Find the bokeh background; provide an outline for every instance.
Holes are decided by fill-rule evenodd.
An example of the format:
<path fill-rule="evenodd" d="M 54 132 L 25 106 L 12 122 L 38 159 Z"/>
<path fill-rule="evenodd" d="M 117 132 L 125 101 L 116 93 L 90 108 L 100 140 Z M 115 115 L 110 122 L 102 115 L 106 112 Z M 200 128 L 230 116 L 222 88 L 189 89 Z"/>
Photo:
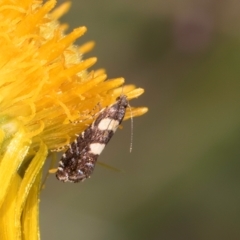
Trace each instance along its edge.
<path fill-rule="evenodd" d="M 98 160 L 123 171 L 119 173 L 98 165 L 91 179 L 79 184 L 62 184 L 52 174 L 47 182 L 46 189 L 42 191 L 40 221 L 42 239 L 131 240 L 176 240 L 186 239 L 203 240 L 240 239 L 240 89 L 240 1 L 232 0 L 225 1 L 217 0 L 97 0 L 73 0 L 71 9 L 60 21 L 69 23 L 71 29 L 84 25 L 88 27 L 88 33 L 76 43 L 81 44 L 90 40 L 96 41 L 96 48 L 85 57 L 98 56 L 98 62 L 94 68 L 106 68 L 109 78 L 124 76 L 127 83 L 145 88 L 145 94 L 138 99 L 130 102 L 132 106 L 149 106 L 149 112 L 142 117 L 134 119 L 134 129 L 133 152 L 129 154 L 130 140 L 130 121 L 124 122 L 124 128 L 116 133 Z"/>

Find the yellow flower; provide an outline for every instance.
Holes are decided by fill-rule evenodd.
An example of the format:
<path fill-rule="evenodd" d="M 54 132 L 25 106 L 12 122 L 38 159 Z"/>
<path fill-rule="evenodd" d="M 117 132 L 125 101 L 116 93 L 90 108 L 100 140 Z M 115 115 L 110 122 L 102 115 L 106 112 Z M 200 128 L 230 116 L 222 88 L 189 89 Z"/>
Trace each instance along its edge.
<path fill-rule="evenodd" d="M 69 2 L 52 11 L 57 1 L 51 0 L 44 4 L 40 1 L 33 0 L 17 1 L 5 0 L 0 5 L 0 130 L 0 184 L 1 188 L 0 195 L 0 240 L 25 239 L 39 239 L 38 218 L 38 209 L 41 178 L 41 170 L 49 151 L 64 146 L 73 140 L 75 134 L 83 131 L 93 120 L 91 116 L 99 111 L 98 104 L 102 108 L 113 103 L 122 92 L 130 99 L 135 98 L 143 93 L 143 89 L 137 89 L 132 85 L 121 87 L 124 82 L 123 78 L 114 79 L 106 81 L 106 73 L 102 70 L 88 72 L 87 69 L 96 62 L 96 58 L 82 60 L 82 54 L 90 50 L 93 45 L 92 41 L 81 47 L 73 46 L 74 41 L 86 32 L 86 27 L 77 28 L 67 35 L 63 34 L 67 25 L 62 25 L 56 20 L 69 9 Z M 148 108 L 132 108 L 130 113 L 128 108 L 125 119 L 131 116 L 140 116 L 146 112 Z"/>

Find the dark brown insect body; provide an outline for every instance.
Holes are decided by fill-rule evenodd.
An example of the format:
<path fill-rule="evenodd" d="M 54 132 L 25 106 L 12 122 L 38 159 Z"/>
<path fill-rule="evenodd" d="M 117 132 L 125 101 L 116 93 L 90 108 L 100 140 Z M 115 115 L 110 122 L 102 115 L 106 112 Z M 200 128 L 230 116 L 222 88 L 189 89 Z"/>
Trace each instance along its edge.
<path fill-rule="evenodd" d="M 56 175 L 57 179 L 64 182 L 74 182 L 74 183 L 85 180 L 87 178 L 89 178 L 93 171 L 98 157 L 115 132 L 122 121 L 125 115 L 126 109 L 128 105 L 128 101 L 125 95 L 121 95 L 121 96 L 117 98 L 115 103 L 101 110 L 98 116 L 94 122 L 79 136 L 75 140 L 70 146 L 68 150 L 64 153 L 59 163 L 59 166 Z"/>

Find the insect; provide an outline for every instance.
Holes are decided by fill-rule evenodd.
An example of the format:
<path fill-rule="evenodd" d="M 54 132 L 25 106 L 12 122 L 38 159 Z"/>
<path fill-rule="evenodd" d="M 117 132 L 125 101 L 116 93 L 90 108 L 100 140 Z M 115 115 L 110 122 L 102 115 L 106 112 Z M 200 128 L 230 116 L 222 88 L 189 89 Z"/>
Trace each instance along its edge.
<path fill-rule="evenodd" d="M 62 156 L 60 160 L 58 169 L 56 173 L 57 179 L 64 182 L 78 182 L 83 181 L 87 178 L 89 178 L 93 171 L 98 157 L 101 153 L 114 134 L 118 127 L 121 123 L 125 115 L 126 109 L 128 105 L 128 101 L 126 95 L 121 95 L 117 98 L 115 103 L 101 110 L 98 116 L 94 122 L 80 135 L 76 138 L 74 142 L 70 144 L 69 148 Z"/>

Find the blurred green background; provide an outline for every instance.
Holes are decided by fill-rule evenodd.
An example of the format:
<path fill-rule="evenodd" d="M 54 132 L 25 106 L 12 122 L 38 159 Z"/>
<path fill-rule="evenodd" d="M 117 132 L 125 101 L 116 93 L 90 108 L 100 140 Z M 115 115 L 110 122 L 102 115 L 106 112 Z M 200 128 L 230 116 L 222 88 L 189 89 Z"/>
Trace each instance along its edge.
<path fill-rule="evenodd" d="M 84 25 L 88 28 L 88 33 L 76 43 L 81 44 L 92 39 L 97 42 L 95 49 L 84 57 L 98 56 L 98 62 L 94 69 L 105 68 L 109 78 L 124 76 L 127 83 L 145 88 L 145 94 L 138 99 L 130 102 L 132 106 L 149 106 L 149 112 L 142 117 L 134 119 L 134 129 L 133 152 L 129 154 L 130 140 L 130 121 L 124 122 L 124 129 L 118 131 L 99 158 L 101 162 L 122 170 L 121 174 L 97 165 L 91 179 L 79 184 L 64 184 L 56 180 L 54 174 L 48 179 L 46 189 L 42 191 L 40 222 L 42 239 L 133 240 L 218 239 L 240 239 L 240 93 L 240 2 L 232 0 L 226 1 L 204 0 L 152 0 L 148 1 L 138 0 L 73 0 L 71 9 L 60 21 L 69 23 L 71 29 Z"/>

